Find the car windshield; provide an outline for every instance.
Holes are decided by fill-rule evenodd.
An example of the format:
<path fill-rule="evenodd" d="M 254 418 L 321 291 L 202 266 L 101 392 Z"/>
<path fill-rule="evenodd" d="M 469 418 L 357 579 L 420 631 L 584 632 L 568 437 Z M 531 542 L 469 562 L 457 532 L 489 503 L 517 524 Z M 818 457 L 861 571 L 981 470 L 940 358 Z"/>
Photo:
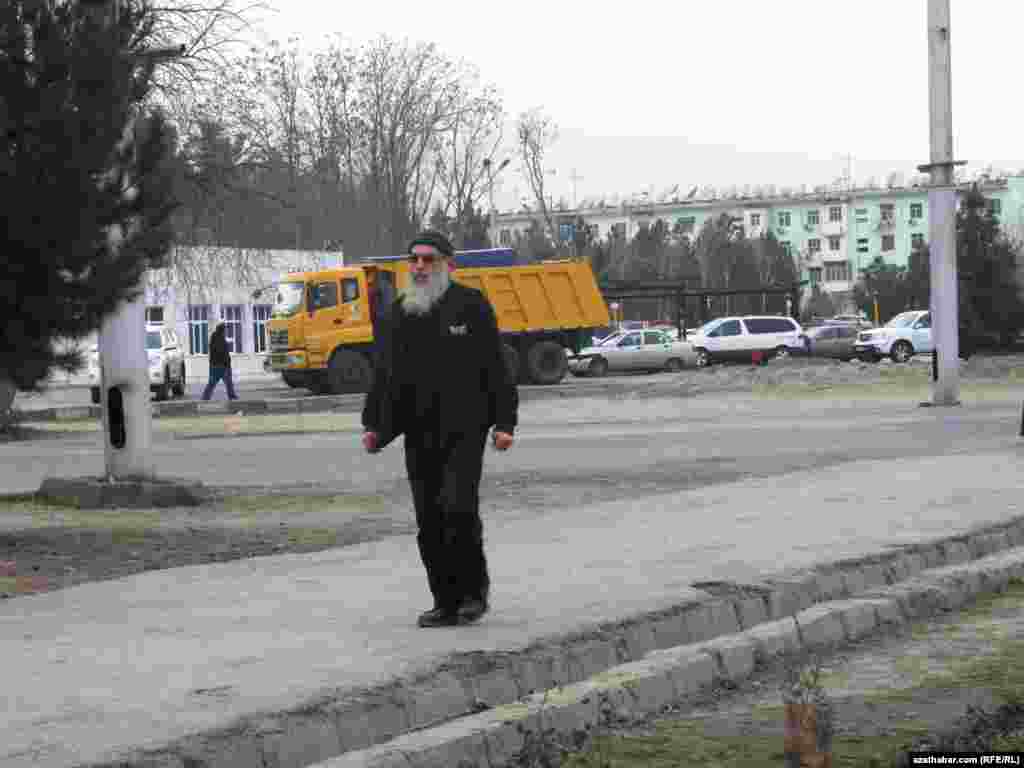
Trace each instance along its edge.
<path fill-rule="evenodd" d="M 612 333 L 612 334 L 603 338 L 598 340 L 594 340 L 592 346 L 602 346 L 611 343 L 613 343 L 622 337 L 624 335 L 621 333 Z"/>
<path fill-rule="evenodd" d="M 723 321 L 721 319 L 717 319 L 708 322 L 696 329 L 695 333 L 705 335 L 711 331 Z"/>
<path fill-rule="evenodd" d="M 903 313 L 891 319 L 886 325 L 886 327 L 893 328 L 903 328 L 911 326 L 919 317 L 918 313 Z"/>
<path fill-rule="evenodd" d="M 297 282 L 283 282 L 278 284 L 272 312 L 272 317 L 289 317 L 295 314 L 301 308 L 305 291 L 305 283 Z"/>
<path fill-rule="evenodd" d="M 146 332 L 146 350 L 160 350 L 162 347 L 161 336 L 159 332 Z"/>

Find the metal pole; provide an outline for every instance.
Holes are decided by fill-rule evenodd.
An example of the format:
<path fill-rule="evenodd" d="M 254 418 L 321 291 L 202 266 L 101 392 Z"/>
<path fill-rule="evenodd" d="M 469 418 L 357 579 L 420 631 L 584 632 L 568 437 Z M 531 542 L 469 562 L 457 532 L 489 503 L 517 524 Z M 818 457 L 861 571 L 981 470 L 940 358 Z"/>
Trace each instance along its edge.
<path fill-rule="evenodd" d="M 959 401 L 958 300 L 955 227 L 956 193 L 953 182 L 954 162 L 951 98 L 950 0 L 929 0 L 927 25 L 929 73 L 930 163 L 918 168 L 931 174 L 929 197 L 931 289 L 930 294 L 931 327 L 936 355 L 932 405 L 955 406 Z"/>

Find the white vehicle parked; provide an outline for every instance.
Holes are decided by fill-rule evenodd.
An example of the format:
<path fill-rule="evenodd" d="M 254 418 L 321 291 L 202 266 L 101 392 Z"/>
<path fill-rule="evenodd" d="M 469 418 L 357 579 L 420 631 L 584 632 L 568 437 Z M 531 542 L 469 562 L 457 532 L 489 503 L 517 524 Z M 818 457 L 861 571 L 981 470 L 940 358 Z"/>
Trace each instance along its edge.
<path fill-rule="evenodd" d="M 184 396 L 186 388 L 186 370 L 184 353 L 175 330 L 161 325 L 147 325 L 145 341 L 151 390 L 157 400 L 166 400 L 172 392 L 177 397 Z M 92 402 L 97 405 L 100 401 L 100 369 L 98 347 L 94 346 L 91 351 L 88 367 Z"/>
<path fill-rule="evenodd" d="M 602 376 L 611 371 L 637 371 L 642 370 L 675 372 L 681 370 L 686 362 L 692 362 L 694 357 L 690 343 L 673 341 L 670 336 L 662 331 L 647 329 L 614 334 L 593 346 L 582 349 L 578 355 L 569 355 L 569 371 L 577 376 Z"/>
<path fill-rule="evenodd" d="M 784 316 L 743 316 L 721 318 L 706 324 L 687 336 L 687 341 L 694 347 L 697 367 L 703 367 L 717 361 L 737 360 L 750 361 L 753 352 L 760 352 L 777 357 L 784 356 L 794 351 L 803 351 L 805 347 L 805 337 L 802 327 L 792 318 Z"/>
<path fill-rule="evenodd" d="M 926 310 L 916 310 L 902 313 L 892 318 L 885 326 L 860 332 L 854 346 L 855 353 L 863 359 L 875 361 L 889 355 L 894 362 L 907 362 L 914 354 L 935 352 L 931 329 L 930 312 Z"/>

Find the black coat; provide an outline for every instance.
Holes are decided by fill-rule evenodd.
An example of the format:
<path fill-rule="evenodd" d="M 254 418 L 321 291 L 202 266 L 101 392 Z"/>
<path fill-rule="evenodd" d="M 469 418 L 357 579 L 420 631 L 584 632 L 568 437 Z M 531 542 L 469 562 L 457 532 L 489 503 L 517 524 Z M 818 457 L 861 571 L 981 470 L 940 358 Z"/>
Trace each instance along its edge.
<path fill-rule="evenodd" d="M 213 367 L 230 367 L 230 354 L 224 330 L 220 329 L 215 331 L 211 337 L 209 348 L 209 365 Z"/>
<path fill-rule="evenodd" d="M 481 291 L 453 282 L 438 303 L 426 316 L 411 316 L 404 311 L 401 298 L 394 302 L 377 329 L 373 386 L 367 396 L 362 415 L 363 427 L 379 434 L 382 447 L 400 435 L 412 432 L 466 433 L 491 428 L 512 434 L 517 424 L 518 393 L 506 366 L 494 310 Z"/>

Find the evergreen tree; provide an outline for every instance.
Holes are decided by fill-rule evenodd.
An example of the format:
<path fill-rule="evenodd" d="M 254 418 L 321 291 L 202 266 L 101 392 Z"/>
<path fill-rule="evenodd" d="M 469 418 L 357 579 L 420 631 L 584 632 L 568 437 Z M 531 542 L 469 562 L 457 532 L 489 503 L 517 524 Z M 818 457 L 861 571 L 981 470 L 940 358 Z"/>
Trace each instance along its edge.
<path fill-rule="evenodd" d="M 860 281 L 854 288 L 853 295 L 856 306 L 870 318 L 874 319 L 874 299 L 878 300 L 880 321 L 884 323 L 897 314 L 907 309 L 909 301 L 905 277 L 906 268 L 887 263 L 878 255 L 862 272 Z"/>
<path fill-rule="evenodd" d="M 141 275 L 150 265 L 159 266 L 170 244 L 172 134 L 158 114 L 139 114 L 150 87 L 151 70 L 143 71 L 135 55 L 145 51 L 153 23 L 152 10 L 136 2 L 124 2 L 116 28 L 107 29 L 77 3 L 12 0 L 0 4 L 0 195 L 6 204 L 0 277 L 0 375 L 24 390 L 38 385 L 56 367 L 75 368 L 81 365 L 80 354 L 58 352 L 55 345 L 63 339 L 80 339 L 99 328 L 102 319 L 127 298 L 138 296 Z"/>

